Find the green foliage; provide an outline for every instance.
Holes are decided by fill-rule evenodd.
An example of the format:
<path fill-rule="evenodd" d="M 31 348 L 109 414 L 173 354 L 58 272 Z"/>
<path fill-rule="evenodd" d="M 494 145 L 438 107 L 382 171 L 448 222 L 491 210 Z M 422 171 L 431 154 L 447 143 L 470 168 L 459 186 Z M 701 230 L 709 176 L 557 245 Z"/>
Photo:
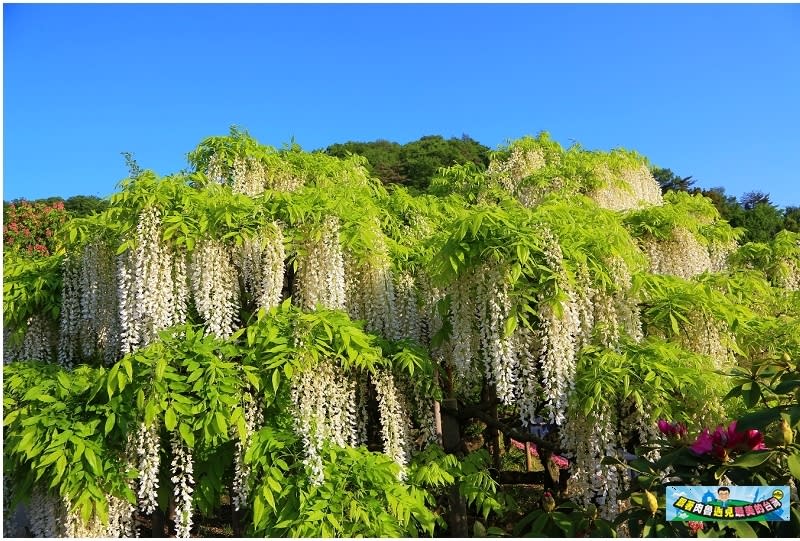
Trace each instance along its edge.
<path fill-rule="evenodd" d="M 13 251 L 6 251 L 3 258 L 4 267 L 3 294 L 3 323 L 7 331 L 11 333 L 6 339 L 11 341 L 6 346 L 18 343 L 27 326 L 30 317 L 40 314 L 54 321 L 59 317 L 61 299 L 61 266 L 64 256 L 58 255 L 32 259 L 21 255 Z"/>
<path fill-rule="evenodd" d="M 584 347 L 579 358 L 574 393 L 571 402 L 579 411 L 580 415 L 592 417 L 594 411 L 625 410 L 632 408 L 642 411 L 654 422 L 660 418 L 669 418 L 691 423 L 700 418 L 719 401 L 724 393 L 724 379 L 708 371 L 708 361 L 701 355 L 691 353 L 674 344 L 655 338 L 651 338 L 641 343 L 623 341 L 618 352 L 600 347 Z"/>
<path fill-rule="evenodd" d="M 660 531 L 672 536 L 687 536 L 689 531 L 684 522 L 665 522 L 664 499 L 659 497 L 659 509 L 654 515 L 645 509 L 642 490 L 648 490 L 663 495 L 665 486 L 690 484 L 701 485 L 717 485 L 724 476 L 736 485 L 786 485 L 792 477 L 797 480 L 800 473 L 800 444 L 787 442 L 787 437 L 777 426 L 782 422 L 786 423 L 786 430 L 796 434 L 800 428 L 800 413 L 796 393 L 799 386 L 797 361 L 787 354 L 777 359 L 761 363 L 750 372 L 734 368 L 731 374 L 735 386 L 726 398 L 742 396 L 751 410 L 736 423 L 736 431 L 750 431 L 747 436 L 757 442 L 763 438 L 765 448 L 733 447 L 705 452 L 699 447 L 691 447 L 693 438 L 665 438 L 642 447 L 641 452 L 656 448 L 661 452 L 658 460 L 638 459 L 628 466 L 639 473 L 635 484 L 628 493 L 635 505 L 619 515 L 615 522 L 627 524 L 632 535 L 658 536 Z M 795 537 L 800 533 L 800 502 L 791 501 L 791 521 L 767 523 L 707 522 L 703 536 L 768 537 L 780 536 Z M 608 459 L 608 463 L 617 463 L 616 459 Z M 726 429 L 720 426 L 717 431 Z"/>
<path fill-rule="evenodd" d="M 433 534 L 437 518 L 425 505 L 425 491 L 403 484 L 399 479 L 399 466 L 383 453 L 372 453 L 363 448 L 328 448 L 323 454 L 325 481 L 319 486 L 311 485 L 304 473 L 297 440 L 291 434 L 262 429 L 255 437 L 246 459 L 253 466 L 256 477 L 261 480 L 254 487 L 252 534 L 257 536 L 278 537 L 403 537 Z"/>
<path fill-rule="evenodd" d="M 370 172 L 378 177 L 386 184 L 400 184 L 424 191 L 440 169 L 457 165 L 472 164 L 484 169 L 489 163 L 488 148 L 465 135 L 460 138 L 445 139 L 438 135 L 429 135 L 403 145 L 383 140 L 371 142 L 350 142 L 332 145 L 324 149 L 327 154 L 341 158 L 346 158 L 353 154 L 363 156 L 367 159 Z"/>
<path fill-rule="evenodd" d="M 729 243 L 741 235 L 741 231 L 733 228 L 723 221 L 711 201 L 699 194 L 691 195 L 685 192 L 673 192 L 667 193 L 664 197 L 664 205 L 652 206 L 629 213 L 625 218 L 625 222 L 635 237 L 650 236 L 657 239 L 668 239 L 676 227 L 686 227 L 702 244 L 717 243 Z"/>
<path fill-rule="evenodd" d="M 449 311 L 456 281 L 474 285 L 496 271 L 511 300 L 504 339 L 525 327 L 534 349 L 547 331 L 556 334 L 567 303 L 579 298 L 596 328 L 578 341 L 575 329 L 555 338 L 576 342 L 577 368 L 569 399 L 570 414 L 590 420 L 601 413 L 618 425 L 629 451 L 659 446 L 663 459 L 630 463 L 640 472 L 631 510 L 619 518 L 636 535 L 684 535 L 687 531 L 644 508 L 642 489 L 655 490 L 668 481 L 667 467 L 684 482 L 716 482 L 723 473 L 741 483 L 784 482 L 798 470 L 797 445 L 769 440 L 769 451 L 735 451 L 728 462 L 689 454 L 687 442 L 639 442 L 646 430 L 622 421 L 634 413 L 651 422 L 662 416 L 698 427 L 734 414 L 742 424 L 773 434 L 781 418 L 797 429 L 800 294 L 791 291 L 800 265 L 800 236 L 786 231 L 738 249 L 726 271 L 685 278 L 650 274 L 640 240 L 670 238 L 676 228 L 685 228 L 705 247 L 732 247 L 742 232 L 725 221 L 714 198 L 669 190 L 662 204 L 620 213 L 598 207 L 596 190 L 621 187 L 628 172 L 649 166 L 646 159 L 629 151 L 592 152 L 575 145 L 565 150 L 545 133 L 509 143 L 488 158 L 485 148 L 468 138 L 447 141 L 434 135 L 403 146 L 387 142 L 347 144 L 308 154 L 293 143 L 277 150 L 260 144 L 246 132 L 233 128 L 227 136 L 205 138 L 189 155 L 192 171 L 161 178 L 135 166 L 108 203 L 84 209 L 52 237 L 65 253 L 34 259 L 9 249 L 4 256 L 4 321 L 9 345 L 19 345 L 33 315 L 58 323 L 63 261 L 78 261 L 87 244 L 101 241 L 118 255 L 135 249 L 140 215 L 155 208 L 161 219 L 161 242 L 190 256 L 200 240 L 214 239 L 231 251 L 265 231 L 281 229 L 287 274 L 280 306 L 260 310 L 250 294 L 242 294 L 237 331 L 226 340 L 204 335 L 201 317 L 190 303 L 185 324 L 161 331 L 158 339 L 104 368 L 64 369 L 36 362 L 8 364 L 4 370 L 5 469 L 17 498 L 26 498 L 35 484 L 68 498 L 86 517 L 105 517 L 105 494 L 131 499 L 124 456 L 129 435 L 141 424 L 159 426 L 162 444 L 175 434 L 193 451 L 196 508 L 206 515 L 216 512 L 232 475 L 236 441 L 248 440 L 245 412 L 258 403 L 266 419 L 246 445 L 245 462 L 249 469 L 248 534 L 263 536 L 409 536 L 441 534 L 447 496 L 457 490 L 475 517 L 473 532 L 495 536 L 488 520 L 509 515 L 492 476 L 489 452 L 483 447 L 460 458 L 419 439 L 405 469 L 377 450 L 380 428 L 373 411 L 379 407 L 369 377 L 390 369 L 406 396 L 430 400 L 467 394 L 452 373 Z M 348 267 L 389 269 L 391 278 L 412 277 L 417 287 L 409 302 L 422 312 L 417 342 L 372 334 L 341 310 L 303 310 L 292 303 L 293 281 L 311 241 L 319 240 L 330 217 L 339 221 L 338 238 Z M 291 382 L 325 365 L 365 383 L 371 447 L 340 448 L 320 443 L 324 482 L 314 486 L 308 474 L 307 443 L 296 435 Z M 614 536 L 615 528 L 589 508 L 549 503 L 520 520 L 513 535 Z M 254 196 L 241 193 L 241 164 L 260 170 Z M 692 341 L 709 329 L 717 331 L 712 346 L 725 349 L 719 360 Z M 519 430 L 517 404 L 502 405 L 503 422 Z M 161 471 L 163 497 L 170 492 L 168 444 Z M 543 302 L 557 315 L 552 330 L 539 320 Z M 423 413 L 407 408 L 413 430 L 421 426 Z M 768 202 L 755 200 L 740 212 L 756 214 Z M 481 367 L 465 389 L 482 388 Z M 480 323 L 472 319 L 473 339 L 479 344 Z M 529 351 L 534 364 L 543 351 Z M 530 160 L 515 170 L 525 152 Z M 472 354 L 484 355 L 482 342 Z"/>

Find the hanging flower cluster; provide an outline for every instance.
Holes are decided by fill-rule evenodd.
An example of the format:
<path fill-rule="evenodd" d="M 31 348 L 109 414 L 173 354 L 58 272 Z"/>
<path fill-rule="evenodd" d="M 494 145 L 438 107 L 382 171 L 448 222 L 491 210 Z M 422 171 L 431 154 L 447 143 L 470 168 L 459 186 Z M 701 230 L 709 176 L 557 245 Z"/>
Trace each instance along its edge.
<path fill-rule="evenodd" d="M 29 503 L 28 502 L 27 511 L 29 526 L 31 533 L 34 537 L 60 537 L 64 535 L 66 518 L 66 511 L 63 499 L 51 495 L 39 486 L 35 486 L 32 491 Z"/>
<path fill-rule="evenodd" d="M 800 263 L 792 259 L 784 258 L 782 262 L 783 266 L 783 272 L 777 274 L 776 279 L 776 285 L 790 291 L 800 291 Z"/>
<path fill-rule="evenodd" d="M 478 312 L 478 303 L 475 293 L 475 286 L 478 282 L 471 273 L 458 278 L 449 288 L 450 304 L 450 319 L 452 330 L 450 340 L 452 347 L 452 361 L 458 377 L 465 377 L 469 371 L 474 353 L 478 351 L 478 344 L 476 344 L 478 337 L 474 330 L 474 325 Z"/>
<path fill-rule="evenodd" d="M 317 304 L 330 309 L 345 309 L 346 293 L 344 260 L 339 238 L 339 219 L 334 216 L 328 216 L 325 220 L 318 238 L 308 238 L 303 242 L 298 254 L 298 264 L 295 285 L 295 294 L 301 307 L 306 310 L 314 310 Z"/>
<path fill-rule="evenodd" d="M 394 284 L 388 258 L 373 258 L 365 263 L 359 265 L 353 258 L 347 256 L 345 265 L 346 285 L 346 299 L 347 310 L 351 318 L 364 320 L 366 330 L 394 339 L 399 338 L 396 317 Z"/>
<path fill-rule="evenodd" d="M 245 290 L 254 298 L 257 307 L 267 309 L 279 304 L 281 300 L 285 270 L 284 262 L 286 257 L 284 246 L 284 237 L 280 226 L 274 222 L 267 225 L 260 236 L 245 240 L 239 250 L 237 263 L 240 270 Z"/>
<path fill-rule="evenodd" d="M 247 156 L 246 158 L 238 157 L 234 160 L 232 168 L 232 181 L 231 188 L 234 193 L 241 193 L 253 197 L 261 194 L 264 190 L 266 182 L 266 174 L 263 165 L 257 160 L 251 156 Z"/>
<path fill-rule="evenodd" d="M 542 401 L 543 390 L 539 382 L 540 372 L 538 353 L 542 348 L 536 332 L 524 326 L 519 326 L 514 334 L 517 344 L 516 348 L 518 353 L 519 372 L 518 397 L 517 401 L 521 423 L 526 425 L 535 423 L 537 419 L 537 408 Z"/>
<path fill-rule="evenodd" d="M 545 159 L 543 153 L 537 149 L 526 149 L 519 147 L 513 147 L 508 158 L 501 160 L 492 160 L 487 171 L 488 175 L 494 178 L 504 189 L 518 198 L 524 206 L 531 207 L 535 205 L 546 192 L 529 186 L 521 187 L 521 181 L 545 165 Z"/>
<path fill-rule="evenodd" d="M 149 427 L 142 423 L 138 427 L 136 442 L 136 451 L 138 458 L 139 484 L 138 495 L 139 509 L 146 514 L 151 514 L 158 506 L 159 469 L 160 465 L 160 448 L 159 427 L 155 423 Z"/>
<path fill-rule="evenodd" d="M 591 504 L 597 505 L 603 518 L 611 519 L 620 512 L 619 499 L 621 493 L 625 488 L 627 477 L 617 466 L 605 465 L 600 462 L 606 457 L 621 458 L 618 449 L 622 448 L 612 422 L 607 413 L 599 412 L 590 420 L 575 408 L 570 411 L 569 420 L 561 430 L 561 442 L 564 449 L 569 449 L 568 457 L 572 458 L 573 465 L 571 479 L 579 500 L 585 506 Z"/>
<path fill-rule="evenodd" d="M 684 331 L 677 337 L 682 346 L 689 350 L 700 354 L 709 356 L 712 360 L 716 369 L 721 369 L 734 358 L 728 344 L 733 344 L 734 340 L 731 336 L 726 322 L 715 318 L 705 312 L 697 311 L 690 315 L 688 324 L 684 326 Z"/>
<path fill-rule="evenodd" d="M 62 504 L 62 532 L 61 537 L 76 538 L 107 538 L 136 537 L 137 532 L 135 526 L 133 515 L 130 511 L 130 504 L 126 501 L 106 494 L 106 501 L 108 512 L 108 522 L 104 524 L 97 515 L 93 515 L 88 523 L 85 523 L 77 510 L 70 511 L 70 502 L 65 498 Z"/>
<path fill-rule="evenodd" d="M 708 247 L 710 263 L 710 272 L 722 272 L 728 269 L 728 257 L 735 251 L 739 244 L 734 240 L 727 242 L 711 242 Z"/>
<path fill-rule="evenodd" d="M 188 294 L 186 283 L 185 257 L 180 252 L 176 252 L 161 240 L 161 216 L 159 210 L 151 206 L 140 214 L 135 237 L 135 248 L 120 255 L 117 260 L 117 278 L 121 350 L 123 355 L 152 342 L 161 330 L 184 322 L 186 317 Z"/>
<path fill-rule="evenodd" d="M 302 439 L 306 453 L 304 464 L 310 469 L 312 484 L 321 484 L 324 479 L 321 452 L 323 445 L 327 441 L 339 446 L 355 445 L 358 440 L 357 425 L 357 409 L 355 391 L 355 382 L 340 372 L 336 364 L 330 361 L 324 360 L 292 380 L 291 396 L 294 411 L 295 429 Z"/>
<path fill-rule="evenodd" d="M 15 347 L 9 345 L 11 329 L 4 329 L 4 343 L 3 354 L 5 363 L 24 360 L 48 361 L 53 359 L 56 348 L 57 338 L 55 330 L 49 320 L 41 314 L 35 314 L 26 320 L 27 327 L 25 331 L 22 343 Z"/>
<path fill-rule="evenodd" d="M 221 242 L 206 238 L 197 243 L 191 257 L 189 274 L 192 293 L 198 314 L 205 320 L 206 332 L 223 339 L 229 337 L 234 331 L 239 308 L 239 286 L 236 272 L 227 249 Z"/>
<path fill-rule="evenodd" d="M 598 175 L 606 182 L 604 186 L 591 192 L 589 196 L 602 208 L 618 211 L 639 208 L 643 206 L 659 205 L 663 203 L 660 186 L 650 171 L 644 164 L 637 168 L 627 168 L 621 171 L 619 175 L 614 175 L 608 166 L 604 164 L 598 168 Z"/>
<path fill-rule="evenodd" d="M 421 312 L 417 299 L 417 290 L 415 284 L 414 276 L 409 273 L 403 273 L 396 277 L 394 289 L 395 295 L 395 308 L 396 338 L 401 339 L 410 339 L 420 343 L 423 341 L 423 324 Z"/>
<path fill-rule="evenodd" d="M 665 240 L 661 240 L 650 237 L 641 240 L 641 247 L 649 259 L 651 272 L 655 274 L 673 275 L 688 279 L 705 272 L 712 270 L 712 261 L 707 248 L 700 243 L 690 231 L 682 227 L 676 227 L 672 232 L 671 237 Z"/>
<path fill-rule="evenodd" d="M 87 358 L 100 353 L 105 363 L 110 364 L 116 360 L 119 352 L 118 336 L 119 336 L 118 310 L 115 261 L 113 251 L 106 243 L 94 242 L 85 246 L 80 263 L 79 295 L 80 315 L 80 335 L 81 353 Z"/>
<path fill-rule="evenodd" d="M 480 339 L 487 381 L 495 383 L 498 398 L 502 404 L 509 405 L 515 402 L 519 365 L 513 336 L 504 337 L 505 323 L 510 314 L 511 303 L 506 286 L 500 272 L 495 269 L 487 269 L 481 273 L 485 278 L 479 285 L 478 297 L 481 298 L 480 311 Z"/>
<path fill-rule="evenodd" d="M 263 424 L 264 420 L 262 408 L 258 402 L 247 392 L 244 397 L 245 401 L 244 409 L 245 415 L 246 438 L 243 440 L 237 438 L 235 442 L 234 468 L 233 491 L 233 503 L 234 507 L 237 511 L 246 505 L 249 494 L 249 485 L 248 480 L 251 469 L 250 465 L 246 464 L 244 460 L 244 456 L 248 447 L 252 434 L 258 430 Z M 235 428 L 231 427 L 232 434 L 238 434 Z"/>
<path fill-rule="evenodd" d="M 171 435 L 171 446 L 173 458 L 171 465 L 171 479 L 174 489 L 174 496 L 176 504 L 176 512 L 175 525 L 177 538 L 189 538 L 191 533 L 193 511 L 192 498 L 194 482 L 192 456 L 191 451 L 182 441 L 180 435 L 174 431 Z"/>
<path fill-rule="evenodd" d="M 539 328 L 537 337 L 541 348 L 539 355 L 544 395 L 546 402 L 550 421 L 559 425 L 564 422 L 568 395 L 573 385 L 576 367 L 576 338 L 581 332 L 581 324 L 576 306 L 576 295 L 569 289 L 562 265 L 563 256 L 558 242 L 553 233 L 545 229 L 542 236 L 545 243 L 544 253 L 548 266 L 560 274 L 559 285 L 567 294 L 567 300 L 561 303 L 561 316 L 557 314 L 552 304 L 544 299 L 540 300 L 538 307 Z"/>
<path fill-rule="evenodd" d="M 374 382 L 379 405 L 381 430 L 384 446 L 384 452 L 400 465 L 400 478 L 405 479 L 405 468 L 408 458 L 408 448 L 410 439 L 409 432 L 409 419 L 402 395 L 398 391 L 392 373 L 387 370 L 381 370 L 374 378 Z"/>
<path fill-rule="evenodd" d="M 81 309 L 80 304 L 80 270 L 77 261 L 70 257 L 65 257 L 62 264 L 62 303 L 60 313 L 60 325 L 58 359 L 61 364 L 66 367 L 72 366 L 73 360 L 78 357 L 79 349 Z"/>
<path fill-rule="evenodd" d="M 620 331 L 624 331 L 629 337 L 638 342 L 643 336 L 640 310 L 637 297 L 631 294 L 632 284 L 632 278 L 629 270 L 623 259 L 619 257 L 612 257 L 605 263 L 613 281 L 613 291 L 599 290 L 595 291 L 593 304 L 594 312 L 593 319 L 597 328 L 601 344 L 606 347 L 613 348 L 619 343 Z"/>

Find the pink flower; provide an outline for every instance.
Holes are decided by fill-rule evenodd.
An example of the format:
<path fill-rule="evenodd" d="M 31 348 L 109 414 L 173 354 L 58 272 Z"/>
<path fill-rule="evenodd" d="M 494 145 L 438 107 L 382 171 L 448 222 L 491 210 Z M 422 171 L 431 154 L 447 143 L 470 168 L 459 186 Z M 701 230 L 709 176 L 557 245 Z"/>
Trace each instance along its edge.
<path fill-rule="evenodd" d="M 757 430 L 751 429 L 744 431 L 737 431 L 737 421 L 732 421 L 727 428 L 719 425 L 712 434 L 706 427 L 698 436 L 693 444 L 688 447 L 692 452 L 698 455 L 703 455 L 711 452 L 717 459 L 728 460 L 728 450 L 739 451 L 749 451 L 766 449 L 763 439 L 763 435 Z"/>
<path fill-rule="evenodd" d="M 699 530 L 703 530 L 704 526 L 703 522 L 699 521 L 687 521 L 686 525 L 690 529 L 693 534 L 696 534 Z"/>
<path fill-rule="evenodd" d="M 706 428 L 699 434 L 697 438 L 693 444 L 688 447 L 693 452 L 698 455 L 703 455 L 709 452 L 713 449 L 713 439 L 709 432 L 710 431 Z"/>
<path fill-rule="evenodd" d="M 682 423 L 671 423 L 661 418 L 658 422 L 659 431 L 666 436 L 670 438 L 683 439 L 687 433 L 687 427 Z"/>

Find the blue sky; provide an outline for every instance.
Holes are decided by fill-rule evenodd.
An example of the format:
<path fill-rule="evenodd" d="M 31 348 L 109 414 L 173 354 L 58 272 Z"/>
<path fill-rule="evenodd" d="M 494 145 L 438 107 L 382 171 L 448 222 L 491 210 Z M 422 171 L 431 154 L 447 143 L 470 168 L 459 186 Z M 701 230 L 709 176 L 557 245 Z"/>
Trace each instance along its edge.
<path fill-rule="evenodd" d="M 512 139 L 545 130 L 565 146 L 576 140 L 590 149 L 629 148 L 646 155 L 652 163 L 695 178 L 702 187 L 724 186 L 730 196 L 761 189 L 782 207 L 800 203 L 800 5 L 331 5 L 4 5 L 3 199 L 112 194 L 127 171 L 121 152 L 132 151 L 140 165 L 164 175 L 187 167 L 185 155 L 206 136 L 226 133 L 232 124 L 245 128 L 262 143 L 278 147 L 293 138 L 308 151 L 337 142 L 388 139 L 402 143 L 435 133 L 448 137 L 467 134 L 491 148 Z"/>

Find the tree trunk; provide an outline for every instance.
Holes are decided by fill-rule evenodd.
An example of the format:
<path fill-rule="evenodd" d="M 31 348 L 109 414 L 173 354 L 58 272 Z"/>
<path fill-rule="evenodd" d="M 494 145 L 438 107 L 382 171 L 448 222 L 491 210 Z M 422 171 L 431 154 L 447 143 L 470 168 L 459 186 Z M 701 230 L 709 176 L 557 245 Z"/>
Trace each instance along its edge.
<path fill-rule="evenodd" d="M 466 506 L 466 501 L 459 491 L 459 485 L 457 482 L 452 488 L 449 494 L 449 508 L 448 524 L 449 536 L 463 538 L 468 536 L 468 526 Z M 461 444 L 460 428 L 458 418 L 445 412 L 442 418 L 442 438 L 444 451 L 455 455 L 460 450 Z M 457 411 L 458 404 L 456 399 L 449 398 L 443 401 L 444 408 Z"/>

